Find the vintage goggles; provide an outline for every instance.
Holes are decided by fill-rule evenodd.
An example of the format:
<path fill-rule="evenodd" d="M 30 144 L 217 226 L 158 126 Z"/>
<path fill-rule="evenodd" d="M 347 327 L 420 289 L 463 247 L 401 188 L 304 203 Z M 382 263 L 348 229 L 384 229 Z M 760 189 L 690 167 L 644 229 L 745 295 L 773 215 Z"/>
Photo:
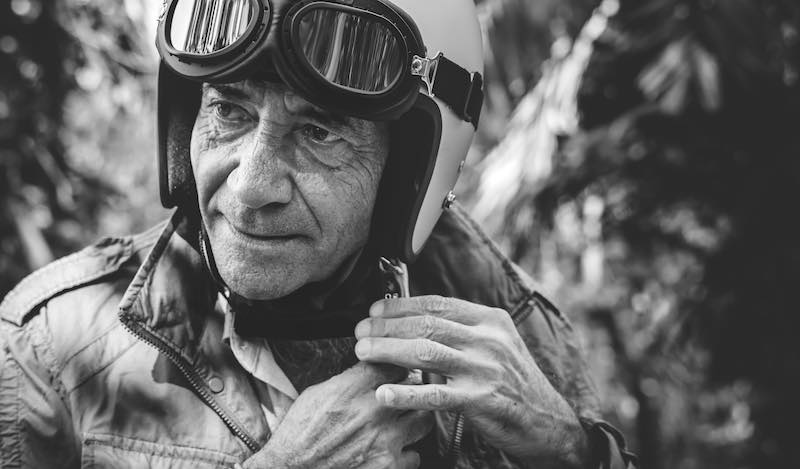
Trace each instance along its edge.
<path fill-rule="evenodd" d="M 171 71 L 182 77 L 200 82 L 227 83 L 240 80 L 254 73 L 277 76 L 284 82 L 311 102 L 325 109 L 370 120 L 389 120 L 398 118 L 412 107 L 418 96 L 421 83 L 427 85 L 428 94 L 439 98 L 464 120 L 477 126 L 483 97 L 480 73 L 470 73 L 441 54 L 428 59 L 419 31 L 411 18 L 389 2 L 377 0 L 166 0 L 159 21 L 157 46 L 163 61 Z"/>

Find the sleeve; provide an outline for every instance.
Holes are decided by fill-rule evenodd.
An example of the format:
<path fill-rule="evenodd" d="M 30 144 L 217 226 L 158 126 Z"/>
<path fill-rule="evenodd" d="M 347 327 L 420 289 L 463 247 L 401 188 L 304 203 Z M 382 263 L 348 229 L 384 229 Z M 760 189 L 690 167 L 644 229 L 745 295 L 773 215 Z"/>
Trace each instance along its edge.
<path fill-rule="evenodd" d="M 56 364 L 50 345 L 50 336 L 45 324 L 43 315 L 37 315 L 21 327 L 0 319 L 0 461 L 3 468 L 64 468 L 79 467 L 80 455 L 63 385 L 58 377 Z"/>
<path fill-rule="evenodd" d="M 568 319 L 551 303 L 538 293 L 534 291 L 528 312 L 516 318 L 517 328 L 540 367 L 556 389 L 567 401 L 575 411 L 584 430 L 588 437 L 591 450 L 591 460 L 590 469 L 635 469 L 637 465 L 637 457 L 627 449 L 624 437 L 616 428 L 601 419 L 596 389 L 590 375 L 575 333 Z"/>
<path fill-rule="evenodd" d="M 618 430 L 609 424 L 598 420 L 594 421 L 585 419 L 580 419 L 583 427 L 589 437 L 590 443 L 592 450 L 592 469 L 636 469 L 638 462 L 637 457 L 631 452 L 627 450 L 624 438 Z"/>

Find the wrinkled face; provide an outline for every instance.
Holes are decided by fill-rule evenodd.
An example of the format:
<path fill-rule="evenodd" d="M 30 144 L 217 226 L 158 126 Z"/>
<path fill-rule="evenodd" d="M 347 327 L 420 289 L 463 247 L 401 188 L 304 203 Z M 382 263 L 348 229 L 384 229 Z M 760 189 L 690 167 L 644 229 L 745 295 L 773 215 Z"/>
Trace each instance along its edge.
<path fill-rule="evenodd" d="M 256 300 L 280 298 L 311 282 L 324 280 L 359 252 L 368 238 L 370 222 L 380 177 L 388 154 L 388 125 L 331 114 L 312 105 L 279 84 L 249 80 L 229 85 L 204 85 L 201 105 L 191 138 L 191 158 L 198 191 L 199 204 L 219 272 L 228 286 L 240 295 Z"/>

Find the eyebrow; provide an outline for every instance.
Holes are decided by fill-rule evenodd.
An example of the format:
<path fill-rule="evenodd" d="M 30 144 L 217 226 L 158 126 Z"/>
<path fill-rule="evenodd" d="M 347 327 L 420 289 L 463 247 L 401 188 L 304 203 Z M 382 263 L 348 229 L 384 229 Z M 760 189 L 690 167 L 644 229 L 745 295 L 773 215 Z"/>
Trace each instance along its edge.
<path fill-rule="evenodd" d="M 337 126 L 356 126 L 354 119 L 344 116 L 340 114 L 327 111 L 320 109 L 315 106 L 309 104 L 303 107 L 301 113 L 305 114 L 312 119 L 324 122 L 328 122 Z"/>
<path fill-rule="evenodd" d="M 337 126 L 356 126 L 357 119 L 351 118 L 338 113 L 328 111 L 320 108 L 310 103 L 306 103 L 297 114 L 305 114 L 306 116 L 319 121 L 330 123 Z M 219 93 L 234 99 L 243 100 L 251 100 L 252 96 L 246 91 L 239 86 L 224 84 L 207 83 L 208 87 L 213 89 Z"/>
<path fill-rule="evenodd" d="M 213 89 L 219 93 L 232 98 L 242 100 L 246 100 L 251 99 L 251 96 L 245 91 L 239 87 L 223 84 L 217 84 L 209 83 L 208 86 L 209 88 Z"/>

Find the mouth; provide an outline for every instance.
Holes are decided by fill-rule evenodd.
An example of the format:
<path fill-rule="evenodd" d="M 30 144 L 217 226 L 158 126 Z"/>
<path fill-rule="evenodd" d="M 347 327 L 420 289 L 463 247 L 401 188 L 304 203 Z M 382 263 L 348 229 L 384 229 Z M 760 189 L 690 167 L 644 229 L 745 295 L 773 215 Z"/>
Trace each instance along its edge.
<path fill-rule="evenodd" d="M 294 233 L 277 231 L 262 231 L 250 228 L 239 226 L 226 218 L 227 225 L 229 226 L 231 232 L 242 240 L 250 243 L 254 242 L 283 243 L 297 240 L 303 237 L 302 235 Z"/>

